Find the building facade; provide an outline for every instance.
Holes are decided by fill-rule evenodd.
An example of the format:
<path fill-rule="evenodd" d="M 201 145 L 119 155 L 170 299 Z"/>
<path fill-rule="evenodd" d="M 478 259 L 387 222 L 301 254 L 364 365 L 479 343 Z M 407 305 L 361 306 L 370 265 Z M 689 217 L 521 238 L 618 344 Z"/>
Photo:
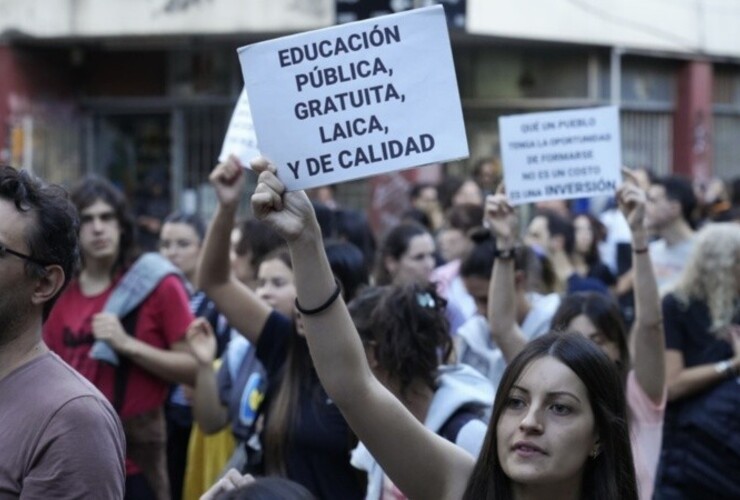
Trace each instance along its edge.
<path fill-rule="evenodd" d="M 0 0 L 0 162 L 32 169 L 52 181 L 67 183 L 90 171 L 108 176 L 127 191 L 139 213 L 160 217 L 176 207 L 208 214 L 215 201 L 206 180 L 218 155 L 229 118 L 243 83 L 235 49 L 242 45 L 290 33 L 329 26 L 333 23 L 437 2 L 409 0 Z M 621 108 L 623 160 L 626 165 L 650 168 L 657 173 L 680 172 L 700 179 L 715 175 L 726 179 L 740 175 L 740 30 L 740 5 L 722 1 L 599 0 L 444 0 L 448 18 L 471 155 L 470 163 L 482 157 L 498 157 L 498 116 L 515 113 L 614 104 Z M 346 204 L 382 210 L 418 176 L 438 175 L 440 168 L 341 185 L 337 197 Z M 461 162 L 448 168 L 462 174 L 470 164 Z"/>

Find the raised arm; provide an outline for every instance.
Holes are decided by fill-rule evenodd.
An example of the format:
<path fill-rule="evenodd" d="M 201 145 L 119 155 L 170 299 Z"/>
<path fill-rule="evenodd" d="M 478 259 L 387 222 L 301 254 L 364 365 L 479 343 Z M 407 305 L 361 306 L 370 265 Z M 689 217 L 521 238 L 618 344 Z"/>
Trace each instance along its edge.
<path fill-rule="evenodd" d="M 630 347 L 636 379 L 649 398 L 656 404 L 661 404 L 665 396 L 665 345 L 661 307 L 657 284 L 649 254 L 647 232 L 644 224 L 646 192 L 638 186 L 637 181 L 630 170 L 623 169 L 626 181 L 617 194 L 618 205 L 629 225 L 632 235 L 634 289 L 636 310 L 635 319 L 631 334 Z"/>
<path fill-rule="evenodd" d="M 342 298 L 338 298 L 319 313 L 302 315 L 310 352 L 323 387 L 339 408 L 351 427 L 395 484 L 411 498 L 461 498 L 473 467 L 473 459 L 465 452 L 426 429 L 371 373 L 362 344 Z M 253 170 L 260 172 L 258 185 L 252 199 L 252 207 L 255 215 L 269 224 L 288 241 L 292 259 L 299 303 L 305 311 L 317 308 L 335 293 L 336 285 L 323 248 L 320 229 L 307 196 L 302 192 L 287 192 L 277 177 L 273 166 L 260 159 L 252 164 Z"/>
<path fill-rule="evenodd" d="M 250 289 L 236 278 L 231 272 L 229 260 L 230 237 L 239 203 L 245 191 L 246 177 L 243 167 L 231 156 L 227 162 L 217 165 L 210 176 L 210 181 L 215 188 L 219 203 L 206 235 L 197 271 L 197 286 L 205 292 L 214 302 L 219 311 L 228 319 L 229 323 L 247 338 L 251 342 L 255 344 L 272 309 Z"/>
<path fill-rule="evenodd" d="M 487 313 L 492 339 L 501 350 L 507 363 L 511 361 L 524 347 L 527 341 L 517 323 L 515 269 L 513 253 L 516 241 L 516 216 L 505 195 L 500 192 L 494 195 L 488 195 L 485 204 L 484 223 L 491 231 L 496 240 L 496 249 L 499 256 L 495 258 L 489 288 Z"/>

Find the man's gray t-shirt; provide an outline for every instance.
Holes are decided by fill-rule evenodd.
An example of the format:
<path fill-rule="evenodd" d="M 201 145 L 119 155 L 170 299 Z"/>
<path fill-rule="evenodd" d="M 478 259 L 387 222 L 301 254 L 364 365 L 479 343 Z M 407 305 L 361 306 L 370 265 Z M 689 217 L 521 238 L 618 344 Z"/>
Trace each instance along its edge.
<path fill-rule="evenodd" d="M 0 381 L 0 500 L 19 499 L 123 499 L 125 472 L 125 438 L 118 417 L 110 404 L 97 389 L 52 352 L 41 355 L 16 369 Z"/>
<path fill-rule="evenodd" d="M 656 281 L 658 285 L 660 295 L 662 296 L 671 291 L 678 281 L 692 254 L 695 242 L 693 237 L 676 244 L 669 247 L 663 239 L 650 243 L 649 248 L 650 256 L 654 271 Z"/>

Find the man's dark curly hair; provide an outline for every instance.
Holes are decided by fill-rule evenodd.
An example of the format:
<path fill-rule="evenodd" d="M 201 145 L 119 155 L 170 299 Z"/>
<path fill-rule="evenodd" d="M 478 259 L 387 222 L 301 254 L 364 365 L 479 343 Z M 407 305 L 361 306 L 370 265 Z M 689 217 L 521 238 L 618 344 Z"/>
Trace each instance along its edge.
<path fill-rule="evenodd" d="M 19 212 L 33 214 L 36 220 L 36 224 L 29 224 L 25 229 L 25 238 L 29 249 L 28 253 L 36 262 L 26 261 L 26 270 L 30 277 L 41 277 L 45 271 L 44 265 L 58 264 L 63 270 L 65 279 L 64 285 L 56 295 L 43 306 L 43 319 L 45 320 L 59 295 L 76 273 L 79 262 L 78 234 L 79 222 L 77 211 L 71 202 L 65 189 L 60 186 L 47 183 L 25 170 L 17 170 L 9 166 L 1 166 L 0 171 L 0 198 L 11 201 Z"/>

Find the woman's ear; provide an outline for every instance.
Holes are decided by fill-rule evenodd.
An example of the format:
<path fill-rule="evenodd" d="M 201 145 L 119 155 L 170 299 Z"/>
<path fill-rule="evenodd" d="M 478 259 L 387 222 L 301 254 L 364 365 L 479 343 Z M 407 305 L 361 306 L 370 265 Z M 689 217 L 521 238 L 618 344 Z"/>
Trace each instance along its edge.
<path fill-rule="evenodd" d="M 599 439 L 597 438 L 594 444 L 590 453 L 589 452 L 589 456 L 591 459 L 595 459 L 601 452 L 601 444 Z"/>
<path fill-rule="evenodd" d="M 364 341 L 363 344 L 365 352 L 366 358 L 371 369 L 371 370 L 375 371 L 379 365 L 376 354 L 376 348 L 377 344 L 373 341 Z"/>
<path fill-rule="evenodd" d="M 553 252 L 559 252 L 564 250 L 565 246 L 565 240 L 564 236 L 560 235 L 551 235 L 550 238 L 549 245 L 548 245 Z"/>
<path fill-rule="evenodd" d="M 526 282 L 527 278 L 526 273 L 522 270 L 516 270 L 514 274 L 515 287 L 517 288 L 521 287 L 525 287 L 527 283 Z"/>
<path fill-rule="evenodd" d="M 394 275 L 397 272 L 399 264 L 397 260 L 394 258 L 390 256 L 386 256 L 384 259 L 384 266 L 390 275 Z"/>

